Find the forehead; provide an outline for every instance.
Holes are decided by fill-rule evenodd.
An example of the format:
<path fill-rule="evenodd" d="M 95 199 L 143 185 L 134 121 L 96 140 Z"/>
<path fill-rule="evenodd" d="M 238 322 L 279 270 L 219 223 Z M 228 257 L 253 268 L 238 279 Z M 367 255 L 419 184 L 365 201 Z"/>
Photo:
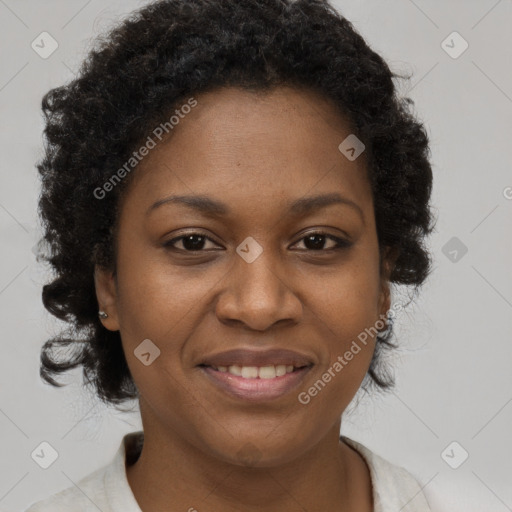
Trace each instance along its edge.
<path fill-rule="evenodd" d="M 197 105 L 181 116 L 166 139 L 158 143 L 138 165 L 128 195 L 146 206 L 173 193 L 206 195 L 224 198 L 223 202 L 245 207 L 257 203 L 285 202 L 312 193 L 316 194 L 338 192 L 354 200 L 366 201 L 371 200 L 364 153 L 351 162 L 337 149 L 341 142 L 352 133 L 350 122 L 331 102 L 315 91 L 286 87 L 256 92 L 230 87 L 195 95 Z"/>

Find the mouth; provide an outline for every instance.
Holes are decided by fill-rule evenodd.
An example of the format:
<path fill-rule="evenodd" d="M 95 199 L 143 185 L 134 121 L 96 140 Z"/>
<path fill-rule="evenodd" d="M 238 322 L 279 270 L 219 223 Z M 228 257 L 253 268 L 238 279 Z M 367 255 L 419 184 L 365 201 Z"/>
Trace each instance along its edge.
<path fill-rule="evenodd" d="M 198 365 L 204 368 L 209 368 L 222 373 L 226 373 L 247 379 L 274 379 L 307 367 L 312 365 L 295 366 L 292 364 L 289 365 L 275 364 L 260 366 L 250 366 L 232 365 L 228 366 L 204 365 Z"/>
<path fill-rule="evenodd" d="M 244 366 L 238 365 L 220 366 L 202 364 L 198 366 L 211 384 L 219 390 L 236 399 L 254 402 L 259 402 L 279 399 L 289 394 L 301 384 L 313 366 L 313 364 L 300 366 L 286 365 Z"/>
<path fill-rule="evenodd" d="M 249 401 L 268 401 L 286 397 L 303 382 L 306 376 L 315 364 L 314 357 L 283 348 L 277 348 L 262 350 L 256 350 L 252 347 L 240 347 L 226 351 L 205 356 L 198 366 L 209 384 L 213 385 L 216 390 L 233 399 Z"/>

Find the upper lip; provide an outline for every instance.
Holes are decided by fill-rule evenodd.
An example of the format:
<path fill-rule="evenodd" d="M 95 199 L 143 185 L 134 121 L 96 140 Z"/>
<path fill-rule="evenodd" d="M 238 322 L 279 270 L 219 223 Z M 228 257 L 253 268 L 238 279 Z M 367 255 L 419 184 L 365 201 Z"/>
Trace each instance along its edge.
<path fill-rule="evenodd" d="M 230 366 L 234 365 L 243 366 L 291 365 L 298 367 L 309 366 L 313 364 L 313 360 L 309 357 L 294 351 L 286 349 L 277 349 L 257 350 L 238 348 L 207 356 L 200 364 L 208 366 Z"/>

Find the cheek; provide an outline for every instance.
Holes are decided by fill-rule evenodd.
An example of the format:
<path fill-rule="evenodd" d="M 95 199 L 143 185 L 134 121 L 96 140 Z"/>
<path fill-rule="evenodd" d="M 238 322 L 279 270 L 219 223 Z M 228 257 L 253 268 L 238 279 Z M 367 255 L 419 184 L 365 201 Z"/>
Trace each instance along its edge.
<path fill-rule="evenodd" d="M 172 265 L 164 252 L 151 247 L 135 243 L 129 244 L 128 236 L 125 241 L 120 240 L 119 245 L 118 274 L 118 307 L 122 333 L 131 338 L 144 337 L 165 340 L 168 333 L 173 330 L 173 326 L 179 326 L 190 321 L 201 302 L 201 298 L 207 296 L 209 290 L 220 277 L 219 272 L 212 272 L 203 267 L 202 271 L 197 265 Z M 126 249 L 130 245 L 130 251 Z"/>
<path fill-rule="evenodd" d="M 329 386 L 337 396 L 347 396 L 357 389 L 368 369 L 375 348 L 376 329 L 382 328 L 378 309 L 380 288 L 378 263 L 374 258 L 357 255 L 352 261 L 340 266 L 339 270 L 330 274 L 329 278 L 318 280 L 316 286 L 309 287 L 308 304 L 313 314 L 313 321 L 325 344 L 324 358 L 321 362 L 321 371 L 330 373 L 324 377 L 330 382 Z"/>
<path fill-rule="evenodd" d="M 320 320 L 333 327 L 334 333 L 339 333 L 343 339 L 352 336 L 356 336 L 367 327 L 374 324 L 378 317 L 380 285 L 378 264 L 373 258 L 354 253 L 352 258 L 324 277 L 318 279 L 317 275 L 309 288 L 308 302 L 315 311 Z"/>
<path fill-rule="evenodd" d="M 374 352 L 376 332 L 373 328 L 376 322 L 377 285 L 370 279 L 350 273 L 349 276 L 339 275 L 338 279 L 329 280 L 325 288 L 311 298 L 311 307 L 315 308 L 313 317 L 316 328 L 323 342 L 323 349 L 319 352 L 321 359 L 315 378 L 304 388 L 300 390 L 298 401 L 310 410 L 309 418 L 329 416 L 331 421 L 335 421 L 346 408 L 359 388 L 368 370 Z"/>

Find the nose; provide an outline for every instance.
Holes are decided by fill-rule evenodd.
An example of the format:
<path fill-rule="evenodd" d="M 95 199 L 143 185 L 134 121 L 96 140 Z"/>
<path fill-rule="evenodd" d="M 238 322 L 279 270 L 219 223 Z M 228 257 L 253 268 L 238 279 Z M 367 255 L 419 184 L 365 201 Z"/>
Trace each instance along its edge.
<path fill-rule="evenodd" d="M 260 331 L 265 331 L 278 322 L 291 324 L 298 323 L 302 314 L 302 304 L 294 290 L 294 283 L 289 282 L 281 268 L 272 257 L 271 252 L 264 250 L 257 259 L 249 263 L 238 255 L 234 256 L 238 258 L 223 281 L 224 287 L 216 305 L 216 314 L 220 321 L 227 324 L 241 323 L 248 329 Z"/>

